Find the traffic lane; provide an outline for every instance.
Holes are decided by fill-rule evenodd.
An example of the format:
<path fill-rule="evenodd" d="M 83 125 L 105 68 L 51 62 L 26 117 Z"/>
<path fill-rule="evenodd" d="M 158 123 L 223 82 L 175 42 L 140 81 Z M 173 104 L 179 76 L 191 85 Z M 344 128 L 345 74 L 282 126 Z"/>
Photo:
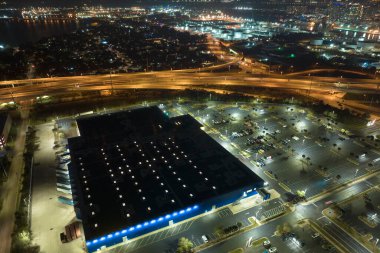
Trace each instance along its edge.
<path fill-rule="evenodd" d="M 326 217 L 324 217 L 317 221 L 317 222 L 325 231 L 334 237 L 346 247 L 350 252 L 361 253 L 371 253 L 371 251 L 370 251 L 364 247 L 344 231 L 337 226 L 333 223 L 329 221 Z"/>

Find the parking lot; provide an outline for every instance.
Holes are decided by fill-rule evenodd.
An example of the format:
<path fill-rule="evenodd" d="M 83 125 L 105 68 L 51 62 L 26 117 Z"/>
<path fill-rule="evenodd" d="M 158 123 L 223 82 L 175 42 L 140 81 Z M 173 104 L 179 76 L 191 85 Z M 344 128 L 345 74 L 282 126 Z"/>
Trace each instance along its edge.
<path fill-rule="evenodd" d="M 303 196 L 308 198 L 361 176 L 378 167 L 376 159 L 380 157 L 379 152 L 375 148 L 367 146 L 369 140 L 359 137 L 355 137 L 346 130 L 342 124 L 324 116 L 314 114 L 306 109 L 291 105 L 252 103 L 221 103 L 211 101 L 204 103 L 174 103 L 166 108 L 172 116 L 189 113 L 199 120 L 205 127 L 205 131 L 227 149 L 234 154 L 254 171 L 265 179 L 275 188 L 281 190 L 292 200 L 296 196 Z"/>
<path fill-rule="evenodd" d="M 341 131 L 344 126 L 329 119 L 293 105 L 271 104 L 263 104 L 259 102 L 243 103 L 222 103 L 211 101 L 207 102 L 175 102 L 160 106 L 170 117 L 189 113 L 204 125 L 204 130 L 218 142 L 269 183 L 269 188 L 273 188 L 281 194 L 282 198 L 265 202 L 234 215 L 228 207 L 194 222 L 188 221 L 138 239 L 109 250 L 109 252 L 119 252 L 130 251 L 143 252 L 148 248 L 170 244 L 168 252 L 173 252 L 178 238 L 183 235 L 190 239 L 196 247 L 205 243 L 201 235 L 207 235 L 210 241 L 218 238 L 217 227 L 227 227 L 241 222 L 243 227 L 250 225 L 252 217 L 260 221 L 276 216 L 284 212 L 283 201 L 291 201 L 308 198 L 354 179 L 378 168 L 380 153 L 375 146 L 369 146 L 373 140 L 369 138 L 355 137 Z M 60 215 L 50 224 L 54 224 L 53 232 L 42 226 L 34 227 L 37 241 L 50 252 L 62 252 L 55 248 L 75 247 L 75 252 L 81 251 L 82 244 L 79 240 L 68 244 L 62 244 L 59 240 L 59 232 L 63 232 L 63 227 L 74 220 L 74 214 L 71 206 L 56 202 L 58 196 L 70 196 L 69 192 L 57 192 L 57 168 L 61 169 L 60 161 L 65 163 L 64 139 L 60 139 L 60 148 L 54 149 L 54 133 L 50 130 L 55 126 L 46 123 L 41 137 L 40 153 L 36 155 L 37 159 L 47 159 L 36 173 L 48 173 L 49 183 L 41 183 L 50 190 L 38 193 L 33 201 L 34 208 L 44 208 L 45 212 L 34 218 L 36 224 L 42 224 L 44 215 L 51 211 Z M 259 235 L 268 237 L 274 247 L 284 252 L 332 252 L 335 251 L 320 238 L 312 238 L 313 231 L 304 231 L 296 228 L 297 239 L 305 243 L 302 247 L 293 240 L 284 240 L 277 236 L 271 237 L 275 231 L 275 225 L 271 225 L 269 230 L 254 229 L 255 238 Z M 76 136 L 72 119 L 59 120 L 60 133 L 66 136 Z M 358 219 L 354 226 L 376 234 L 376 228 L 371 228 Z M 246 252 L 264 252 L 263 248 L 256 248 L 244 248 Z M 44 203 L 38 198 L 50 198 L 54 203 Z M 377 198 L 370 195 L 375 207 L 378 208 Z M 240 240 L 244 242 L 249 239 L 244 235 Z M 242 242 L 237 242 L 233 239 L 231 245 L 237 245 Z M 221 252 L 226 252 L 229 240 Z M 213 248 L 213 252 L 217 252 L 218 247 Z M 43 241 L 45 232 L 47 240 Z M 370 216 L 376 221 L 376 216 Z"/>
<path fill-rule="evenodd" d="M 297 225 L 291 227 L 291 231 L 286 233 L 282 236 L 276 233 L 276 226 L 270 225 L 269 224 L 264 226 L 264 228 L 251 231 L 238 236 L 226 242 L 216 246 L 212 249 L 205 250 L 205 252 L 219 252 L 224 253 L 231 252 L 235 249 L 240 248 L 246 253 L 267 252 L 277 252 L 286 253 L 303 252 L 315 253 L 326 252 L 332 253 L 334 252 L 339 252 L 319 234 L 306 225 L 301 227 Z M 282 225 L 284 223 L 278 223 Z"/>
<path fill-rule="evenodd" d="M 70 195 L 57 191 L 57 179 L 56 170 L 58 162 L 56 153 L 59 149 L 55 148 L 55 141 L 59 141 L 58 135 L 51 130 L 55 127 L 53 123 L 44 124 L 36 126 L 36 134 L 39 139 L 39 147 L 34 156 L 33 186 L 32 197 L 32 207 L 31 224 L 35 242 L 41 246 L 41 252 L 55 252 L 59 253 L 74 252 L 83 252 L 84 243 L 81 239 L 68 243 L 63 244 L 60 240 L 60 233 L 64 231 L 65 226 L 75 221 L 75 217 L 74 208 L 70 205 L 64 204 L 58 201 L 58 197 L 62 196 L 66 197 L 70 197 Z"/>

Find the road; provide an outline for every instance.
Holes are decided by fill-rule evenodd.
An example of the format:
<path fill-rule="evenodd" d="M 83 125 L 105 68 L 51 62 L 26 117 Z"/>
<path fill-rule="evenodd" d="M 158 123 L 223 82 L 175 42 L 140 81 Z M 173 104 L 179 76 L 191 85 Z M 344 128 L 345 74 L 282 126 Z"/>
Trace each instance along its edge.
<path fill-rule="evenodd" d="M 349 252 L 362 253 L 369 253 L 372 252 L 363 247 L 360 243 L 355 240 L 349 235 L 344 231 L 336 225 L 328 220 L 326 217 L 324 217 L 318 221 L 319 225 L 328 233 L 342 243 L 345 248 L 349 250 Z"/>
<path fill-rule="evenodd" d="M 347 92 L 358 93 L 378 93 L 378 84 L 377 80 L 371 79 L 344 79 L 350 82 L 349 87 L 339 87 L 335 84 L 342 79 L 339 78 L 327 77 L 316 78 L 310 80 L 306 77 L 294 79 L 289 79 L 285 77 L 256 77 L 246 73 L 226 72 L 199 72 L 195 70 L 179 70 L 177 71 L 167 71 L 124 74 L 103 75 L 85 76 L 43 78 L 35 79 L 6 81 L 0 82 L 0 86 L 7 87 L 0 89 L 0 101 L 4 102 L 32 100 L 45 95 L 54 96 L 58 96 L 62 94 L 77 94 L 81 92 L 92 91 L 135 89 L 175 89 L 179 90 L 192 89 L 201 89 L 209 91 L 224 92 L 229 88 L 238 87 L 261 87 L 275 89 L 285 89 L 324 100 L 332 106 L 339 108 L 343 101 L 340 96 L 332 95 L 331 92 L 342 94 Z M 380 115 L 380 111 L 378 108 L 364 105 L 356 101 L 344 101 L 344 107 L 358 111 L 363 111 L 375 115 Z M 219 69 L 220 65 L 214 67 Z"/>
<path fill-rule="evenodd" d="M 5 253 L 10 252 L 11 246 L 11 235 L 13 231 L 15 218 L 15 212 L 17 207 L 19 190 L 23 164 L 23 154 L 25 143 L 25 135 L 27 127 L 28 117 L 28 111 L 21 111 L 22 117 L 22 121 L 19 127 L 13 153 L 13 157 L 9 173 L 7 182 L 1 187 L 1 192 L 4 199 L 3 204 L 3 208 L 0 213 L 0 252 Z"/>
<path fill-rule="evenodd" d="M 349 87 L 337 87 L 336 83 L 341 78 L 325 77 L 321 78 L 313 77 L 313 81 L 306 77 L 290 79 L 286 77 L 256 77 L 245 73 L 227 72 L 200 72 L 196 70 L 177 71 L 170 71 L 124 74 L 102 75 L 46 78 L 0 82 L 0 86 L 5 87 L 0 89 L 0 101 L 5 102 L 30 100 L 42 95 L 58 96 L 62 94 L 68 94 L 92 91 L 136 89 L 175 89 L 182 90 L 192 88 L 224 92 L 226 88 L 237 87 L 259 87 L 281 89 L 285 89 L 302 92 L 309 91 L 309 95 L 322 99 L 337 107 L 341 98 L 330 95 L 331 91 L 338 92 L 352 92 L 356 93 L 367 92 L 378 93 L 378 80 L 366 79 L 355 79 L 345 80 L 350 82 Z M 25 119 L 22 123 L 15 147 L 16 151 L 8 181 L 3 187 L 3 191 L 6 197 L 4 201 L 4 209 L 0 214 L 0 252 L 9 252 L 11 240 L 10 235 L 13 229 L 14 213 L 16 206 L 17 188 L 21 173 L 19 173 L 22 163 L 22 155 L 25 139 L 26 122 Z M 300 207 L 296 213 L 282 218 L 286 221 L 291 221 L 304 217 L 316 218 L 320 216 L 324 203 L 320 201 L 308 206 Z M 201 230 L 198 224 L 196 231 L 191 228 L 182 235 L 192 237 L 198 237 L 206 230 L 214 230 L 208 224 L 204 225 Z M 353 247 L 360 252 L 369 252 L 360 245 L 352 244 L 352 238 L 342 234 L 342 239 L 349 247 Z M 380 114 L 379 110 L 375 108 L 360 108 L 362 105 L 346 101 L 345 107 L 370 110 L 371 113 Z M 163 248 L 167 248 L 168 242 L 164 241 L 159 243 L 155 243 L 153 247 L 158 247 L 161 243 Z M 333 226 L 331 228 L 332 233 L 339 233 L 344 232 Z M 247 218 L 239 217 L 232 216 L 231 221 Z M 346 189 L 357 189 L 361 183 Z M 262 228 L 264 233 L 273 229 L 271 223 L 269 230 Z M 218 66 L 208 68 L 209 71 L 220 68 Z M 224 225 L 227 218 L 223 218 Z M 226 63 L 225 67 L 232 63 Z M 340 194 L 346 194 L 344 190 Z"/>

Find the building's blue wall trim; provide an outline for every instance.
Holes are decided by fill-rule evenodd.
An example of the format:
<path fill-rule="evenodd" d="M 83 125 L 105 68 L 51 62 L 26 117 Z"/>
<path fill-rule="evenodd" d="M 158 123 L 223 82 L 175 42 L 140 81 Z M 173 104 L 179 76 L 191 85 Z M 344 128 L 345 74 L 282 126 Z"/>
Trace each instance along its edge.
<path fill-rule="evenodd" d="M 150 221 L 145 222 L 137 225 L 120 231 L 116 231 L 113 233 L 100 238 L 88 241 L 86 244 L 89 252 L 93 252 L 99 249 L 103 246 L 109 247 L 122 242 L 123 241 L 123 237 L 127 237 L 129 239 L 137 237 L 148 233 L 164 227 L 168 226 L 170 220 L 172 220 L 176 223 L 180 222 L 184 220 L 188 219 L 210 210 L 214 207 L 216 208 L 224 206 L 232 203 L 240 199 L 251 196 L 257 194 L 257 189 L 263 186 L 260 184 L 250 188 L 248 187 L 213 198 L 208 201 L 189 207 L 185 209 L 174 212 Z"/>

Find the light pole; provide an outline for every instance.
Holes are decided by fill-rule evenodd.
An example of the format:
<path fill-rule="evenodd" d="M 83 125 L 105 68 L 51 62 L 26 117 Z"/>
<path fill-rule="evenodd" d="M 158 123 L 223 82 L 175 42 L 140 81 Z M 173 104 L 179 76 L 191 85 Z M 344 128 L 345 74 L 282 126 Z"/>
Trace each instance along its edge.
<path fill-rule="evenodd" d="M 312 78 L 310 73 L 308 74 L 310 79 L 309 91 L 309 95 L 310 97 L 312 83 Z"/>
<path fill-rule="evenodd" d="M 15 100 L 12 90 L 14 88 L 14 84 L 11 84 L 10 93 L 11 97 L 13 102 L 15 103 Z"/>
<path fill-rule="evenodd" d="M 374 240 L 374 252 L 377 247 L 378 241 L 379 243 L 379 238 L 376 238 L 375 242 Z"/>
<path fill-rule="evenodd" d="M 112 73 L 110 70 L 110 75 L 111 89 L 111 93 L 114 94 L 114 90 L 112 78 Z"/>

